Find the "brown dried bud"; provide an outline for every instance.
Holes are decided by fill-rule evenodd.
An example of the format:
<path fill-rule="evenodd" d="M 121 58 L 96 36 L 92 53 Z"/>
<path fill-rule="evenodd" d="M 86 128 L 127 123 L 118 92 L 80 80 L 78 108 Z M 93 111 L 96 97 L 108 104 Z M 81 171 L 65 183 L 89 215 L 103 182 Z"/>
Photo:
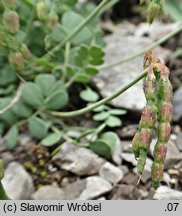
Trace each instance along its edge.
<path fill-rule="evenodd" d="M 7 11 L 3 13 L 3 22 L 4 26 L 7 30 L 9 33 L 16 34 L 19 30 L 19 15 L 14 11 Z"/>
<path fill-rule="evenodd" d="M 16 54 L 11 54 L 9 57 L 9 61 L 11 65 L 15 67 L 16 69 L 21 70 L 24 68 L 24 59 L 22 54 L 20 53 L 14 53 Z"/>
<path fill-rule="evenodd" d="M 159 143 L 159 142 L 155 145 L 154 152 L 154 157 L 156 162 L 163 162 L 165 160 L 167 151 L 167 144 L 165 142 Z"/>

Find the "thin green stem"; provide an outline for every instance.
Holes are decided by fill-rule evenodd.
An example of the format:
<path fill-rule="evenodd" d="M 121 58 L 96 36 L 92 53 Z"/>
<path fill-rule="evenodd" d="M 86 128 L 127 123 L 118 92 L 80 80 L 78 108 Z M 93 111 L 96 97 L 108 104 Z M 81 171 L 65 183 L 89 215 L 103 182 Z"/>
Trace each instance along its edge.
<path fill-rule="evenodd" d="M 145 77 L 147 73 L 147 67 L 138 77 L 124 87 L 116 91 L 111 95 L 91 105 L 87 107 L 83 108 L 79 110 L 67 112 L 53 112 L 49 113 L 55 116 L 64 117 L 71 117 L 78 116 L 93 110 L 94 109 L 100 106 L 109 102 L 126 91 L 127 90 L 134 85 L 139 81 Z"/>
<path fill-rule="evenodd" d="M 102 1 L 88 17 L 69 34 L 63 41 L 58 44 L 45 55 L 42 57 L 48 57 L 52 55 L 56 52 L 62 47 L 76 35 L 97 15 L 103 7 L 105 7 L 106 4 L 110 2 L 110 0 L 102 0 Z"/>
<path fill-rule="evenodd" d="M 147 47 L 143 50 L 142 50 L 135 54 L 125 59 L 117 61 L 114 63 L 108 65 L 104 65 L 99 68 L 99 69 L 103 70 L 110 69 L 114 67 L 128 62 L 138 57 L 139 56 L 143 55 L 144 53 L 152 49 L 165 42 L 175 35 L 181 32 L 182 30 L 182 26 L 181 24 L 178 28 L 166 35 L 157 41 L 156 41 Z"/>

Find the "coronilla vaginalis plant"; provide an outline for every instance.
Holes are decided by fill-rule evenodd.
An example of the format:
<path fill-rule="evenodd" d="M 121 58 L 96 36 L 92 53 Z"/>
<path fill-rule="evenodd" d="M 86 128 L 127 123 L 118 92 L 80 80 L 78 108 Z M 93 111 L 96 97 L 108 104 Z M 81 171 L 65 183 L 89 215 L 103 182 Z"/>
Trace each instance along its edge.
<path fill-rule="evenodd" d="M 164 161 L 166 156 L 167 148 L 167 143 L 169 139 L 170 135 L 171 129 L 170 123 L 172 119 L 172 111 L 173 109 L 171 101 L 172 99 L 172 86 L 169 80 L 169 75 L 170 71 L 160 60 L 153 56 L 153 55 L 150 51 L 145 55 L 144 62 L 144 68 L 147 68 L 147 76 L 145 77 L 143 87 L 147 103 L 143 110 L 141 118 L 139 125 L 139 129 L 133 139 L 132 144 L 134 154 L 138 161 L 138 173 L 142 174 L 144 167 L 146 163 L 147 154 L 149 149 L 153 134 L 154 127 L 158 122 L 158 132 L 157 130 L 158 139 L 153 152 L 154 160 L 152 167 L 152 184 L 154 188 L 157 188 L 159 184 L 163 177 Z"/>
<path fill-rule="evenodd" d="M 42 145 L 50 149 L 51 155 L 55 155 L 60 149 L 61 144 L 66 141 L 73 144 L 83 146 L 90 148 L 98 154 L 110 160 L 118 142 L 118 135 L 108 129 L 121 126 L 122 122 L 120 116 L 126 114 L 125 110 L 114 109 L 106 104 L 124 92 L 146 76 L 145 81 L 145 94 L 147 99 L 147 103 L 140 124 L 134 147 L 135 156 L 139 159 L 138 170 L 142 172 L 145 162 L 147 152 L 151 139 L 155 122 L 159 122 L 158 137 L 159 137 L 154 154 L 154 164 L 152 169 L 152 173 L 154 185 L 157 185 L 161 179 L 163 164 L 170 127 L 169 123 L 171 119 L 167 112 L 170 106 L 170 99 L 165 84 L 170 85 L 166 80 L 167 74 L 163 73 L 166 68 L 161 63 L 150 61 L 147 57 L 144 71 L 130 83 L 107 97 L 99 100 L 99 96 L 90 86 L 92 78 L 102 70 L 111 68 L 129 61 L 141 55 L 166 41 L 177 34 L 182 31 L 182 26 L 180 25 L 174 30 L 141 51 L 125 59 L 119 60 L 110 65 L 104 65 L 104 49 L 103 32 L 99 24 L 99 18 L 105 11 L 113 6 L 119 0 L 102 0 L 97 6 L 91 3 L 88 3 L 80 5 L 77 0 L 68 1 L 36 0 L 21 1 L 13 0 L 2 0 L 0 3 L 0 135 L 4 138 L 6 145 L 9 150 L 13 150 L 17 145 L 19 137 L 19 132 L 26 127 L 32 136 Z M 79 131 L 80 135 L 76 138 L 68 135 L 69 127 L 65 118 L 71 118 L 82 115 L 90 111 L 94 111 L 93 120 L 99 123 L 96 128 L 74 127 L 74 130 Z M 79 83 L 82 88 L 79 97 L 88 103 L 84 108 L 77 110 L 69 111 L 71 102 L 69 91 L 74 83 Z M 151 23 L 157 14 L 153 12 L 155 4 L 161 4 L 161 1 L 156 1 L 152 0 L 149 12 L 150 16 L 149 22 Z M 142 141 L 140 144 L 138 140 L 141 135 Z M 153 72 L 152 65 L 157 66 Z M 142 1 L 142 3 L 147 3 L 150 1 Z M 60 112 L 63 108 L 66 112 Z M 153 96 L 157 94 L 157 99 Z"/>

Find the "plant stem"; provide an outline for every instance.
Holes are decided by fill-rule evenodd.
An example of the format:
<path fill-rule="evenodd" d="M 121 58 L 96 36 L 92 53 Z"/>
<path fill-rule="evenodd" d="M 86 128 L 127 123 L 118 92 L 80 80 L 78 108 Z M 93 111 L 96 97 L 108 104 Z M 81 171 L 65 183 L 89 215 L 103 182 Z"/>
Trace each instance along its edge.
<path fill-rule="evenodd" d="M 81 115 L 90 111 L 102 105 L 107 103 L 123 93 L 138 82 L 139 81 L 145 77 L 147 73 L 147 67 L 143 72 L 142 74 L 141 74 L 135 79 L 124 87 L 116 91 L 111 95 L 91 105 L 87 107 L 83 108 L 79 110 L 67 112 L 52 112 L 49 114 L 55 115 L 53 116 L 66 117 L 72 117 Z"/>
<path fill-rule="evenodd" d="M 2 184 L 0 180 L 0 200 L 9 200 L 11 199 L 7 196 Z"/>
<path fill-rule="evenodd" d="M 139 56 L 143 55 L 146 52 L 152 49 L 165 42 L 175 35 L 181 32 L 182 30 L 182 26 L 181 24 L 178 28 L 166 35 L 157 41 L 153 43 L 147 47 L 143 50 L 125 59 L 117 61 L 117 62 L 107 65 L 104 65 L 99 68 L 100 70 L 104 70 L 113 68 L 114 67 L 128 62 L 134 59 Z"/>
<path fill-rule="evenodd" d="M 58 44 L 45 55 L 42 57 L 50 57 L 48 56 L 52 55 L 56 52 L 62 47 L 76 35 L 93 19 L 100 11 L 102 8 L 106 6 L 106 4 L 110 2 L 110 0 L 102 0 L 102 1 L 88 17 L 69 34 L 63 41 Z"/>

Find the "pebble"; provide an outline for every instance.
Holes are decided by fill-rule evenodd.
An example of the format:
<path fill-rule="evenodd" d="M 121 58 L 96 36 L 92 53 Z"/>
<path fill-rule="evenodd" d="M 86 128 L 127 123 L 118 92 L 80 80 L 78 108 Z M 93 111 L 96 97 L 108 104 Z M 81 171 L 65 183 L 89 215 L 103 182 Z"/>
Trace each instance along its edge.
<path fill-rule="evenodd" d="M 112 187 L 110 183 L 104 179 L 98 176 L 91 176 L 86 179 L 86 187 L 81 194 L 79 198 L 81 200 L 88 200 L 93 199 L 105 194 L 106 193 L 110 192 L 112 189 Z"/>
<path fill-rule="evenodd" d="M 182 192 L 180 192 L 176 190 L 174 190 L 166 186 L 160 186 L 156 191 L 153 198 L 157 200 L 182 200 Z"/>
<path fill-rule="evenodd" d="M 23 200 L 29 199 L 34 190 L 34 187 L 33 180 L 29 173 L 25 170 L 23 166 L 17 162 L 11 162 L 5 170 L 5 175 L 2 181 L 2 183 L 8 196 L 12 199 Z"/>
<path fill-rule="evenodd" d="M 89 149 L 81 147 L 76 146 L 68 143 L 64 143 L 61 148 L 61 150 L 54 158 L 53 156 L 53 161 L 55 161 L 57 165 L 63 169 L 73 173 L 80 176 L 91 175 L 98 173 L 98 172 L 100 168 L 105 162 L 105 160 L 99 156 Z"/>
<path fill-rule="evenodd" d="M 65 196 L 64 197 L 64 193 L 62 189 L 58 187 L 49 185 L 45 185 L 47 186 L 44 186 L 39 189 L 31 195 L 31 199 L 36 200 L 64 200 Z"/>
<path fill-rule="evenodd" d="M 116 183 L 120 182 L 124 175 L 121 169 L 120 169 L 109 162 L 107 162 L 100 168 L 99 173 L 100 176 L 108 181 L 113 184 L 118 184 Z"/>

